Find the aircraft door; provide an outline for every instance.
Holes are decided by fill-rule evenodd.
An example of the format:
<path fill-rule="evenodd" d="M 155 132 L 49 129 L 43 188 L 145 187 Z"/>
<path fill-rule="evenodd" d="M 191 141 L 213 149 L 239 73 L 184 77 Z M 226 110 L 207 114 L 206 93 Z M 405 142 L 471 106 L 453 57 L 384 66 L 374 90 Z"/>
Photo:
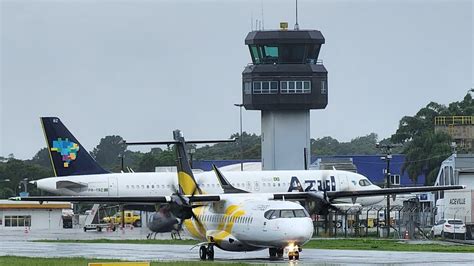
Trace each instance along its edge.
<path fill-rule="evenodd" d="M 254 189 L 255 191 L 259 191 L 259 185 L 258 181 L 255 181 L 254 184 Z"/>
<path fill-rule="evenodd" d="M 108 180 L 109 185 L 108 188 L 108 192 L 109 196 L 118 196 L 118 184 L 117 177 L 109 177 Z"/>
<path fill-rule="evenodd" d="M 247 190 L 250 191 L 252 190 L 251 186 L 251 182 L 249 181 L 247 181 Z"/>

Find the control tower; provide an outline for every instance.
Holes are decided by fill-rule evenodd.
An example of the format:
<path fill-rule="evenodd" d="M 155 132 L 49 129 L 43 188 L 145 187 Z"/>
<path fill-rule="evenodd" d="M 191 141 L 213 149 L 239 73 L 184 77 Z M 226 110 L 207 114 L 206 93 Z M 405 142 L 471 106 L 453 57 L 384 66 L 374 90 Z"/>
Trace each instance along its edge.
<path fill-rule="evenodd" d="M 248 34 L 244 42 L 249 47 L 252 63 L 246 66 L 242 74 L 242 86 L 243 104 L 246 110 L 261 110 L 262 166 L 264 170 L 304 169 L 305 157 L 309 164 L 310 154 L 310 109 L 323 109 L 327 106 L 328 98 L 327 69 L 318 59 L 321 46 L 326 41 L 320 31 L 314 30 L 288 30 L 284 29 L 279 30 L 263 31 L 253 31 Z"/>

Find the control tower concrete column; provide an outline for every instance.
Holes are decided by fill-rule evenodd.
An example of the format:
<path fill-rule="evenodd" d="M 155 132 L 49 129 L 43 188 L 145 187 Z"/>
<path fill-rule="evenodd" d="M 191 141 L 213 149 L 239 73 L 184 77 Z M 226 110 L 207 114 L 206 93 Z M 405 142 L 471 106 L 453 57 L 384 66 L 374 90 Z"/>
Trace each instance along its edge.
<path fill-rule="evenodd" d="M 309 163 L 310 139 L 310 110 L 287 110 L 283 111 L 275 110 L 273 111 L 261 111 L 262 152 L 262 169 L 269 170 L 283 170 L 304 169 L 304 155 Z M 308 153 L 304 154 L 305 149 Z"/>
<path fill-rule="evenodd" d="M 310 155 L 310 109 L 323 109 L 327 106 L 328 96 L 327 70 L 318 58 L 321 46 L 325 41 L 323 35 L 318 30 L 285 30 L 259 31 L 253 31 L 248 34 L 244 43 L 248 45 L 252 60 L 252 64 L 247 65 L 242 74 L 242 90 L 243 104 L 246 110 L 261 110 L 262 148 L 262 165 L 264 170 L 304 169 L 305 156 L 309 163 Z"/>

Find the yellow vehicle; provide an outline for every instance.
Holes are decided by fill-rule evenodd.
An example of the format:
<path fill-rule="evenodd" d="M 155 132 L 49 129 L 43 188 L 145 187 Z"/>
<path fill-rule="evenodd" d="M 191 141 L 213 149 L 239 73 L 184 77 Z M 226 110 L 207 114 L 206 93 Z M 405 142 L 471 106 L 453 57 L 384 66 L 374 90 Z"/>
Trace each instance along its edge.
<path fill-rule="evenodd" d="M 125 218 L 124 221 L 125 224 L 131 224 L 136 227 L 141 227 L 141 219 L 140 215 L 132 211 L 124 211 Z M 102 219 L 105 223 L 109 223 L 118 224 L 122 223 L 122 212 L 117 212 L 115 215 L 111 216 L 105 217 Z"/>

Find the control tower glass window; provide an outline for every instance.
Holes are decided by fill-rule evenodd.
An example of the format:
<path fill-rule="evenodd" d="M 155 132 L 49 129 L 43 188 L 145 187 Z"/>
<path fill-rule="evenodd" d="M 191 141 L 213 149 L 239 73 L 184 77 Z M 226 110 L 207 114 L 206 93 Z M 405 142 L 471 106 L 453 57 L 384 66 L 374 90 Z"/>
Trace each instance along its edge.
<path fill-rule="evenodd" d="M 305 54 L 305 50 L 306 46 L 304 45 L 282 45 L 280 51 L 280 58 L 279 62 L 282 63 L 306 63 L 304 62 Z"/>
<path fill-rule="evenodd" d="M 269 64 L 278 63 L 279 51 L 278 46 L 270 45 L 250 45 L 250 48 L 253 61 L 256 64 Z"/>
<path fill-rule="evenodd" d="M 320 49 L 320 45 L 310 44 L 282 44 L 278 45 L 249 45 L 253 63 L 256 64 L 303 64 L 305 63 L 316 64 Z"/>

